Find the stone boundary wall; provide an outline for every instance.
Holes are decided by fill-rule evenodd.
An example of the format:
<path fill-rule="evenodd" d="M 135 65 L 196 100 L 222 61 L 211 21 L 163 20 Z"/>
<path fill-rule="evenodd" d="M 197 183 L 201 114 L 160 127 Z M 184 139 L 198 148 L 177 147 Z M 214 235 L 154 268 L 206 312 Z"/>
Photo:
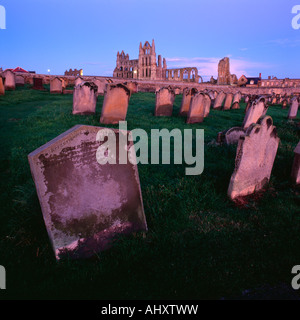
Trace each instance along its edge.
<path fill-rule="evenodd" d="M 225 94 L 230 93 L 234 94 L 239 92 L 243 95 L 266 95 L 279 94 L 283 95 L 285 94 L 290 95 L 294 93 L 300 93 L 300 85 L 297 87 L 286 87 L 282 88 L 276 87 L 241 87 L 226 85 L 219 85 L 208 83 L 181 82 L 177 81 L 157 80 L 145 80 L 131 79 L 138 84 L 138 91 L 143 92 L 154 92 L 158 89 L 164 86 L 170 86 L 178 92 L 182 93 L 183 89 L 187 87 L 192 88 L 196 88 L 200 91 L 206 90 L 211 90 L 219 92 L 223 90 Z M 66 86 L 74 86 L 75 80 L 77 77 L 73 76 L 55 75 L 33 74 L 15 73 L 23 76 L 26 84 L 33 84 L 33 78 L 43 78 L 43 84 L 50 84 L 50 79 L 58 77 L 65 80 Z M 122 83 L 127 82 L 132 80 L 128 79 L 125 79 L 103 76 L 82 76 L 83 80 L 87 81 L 95 79 L 106 81 L 111 80 L 115 83 Z"/>

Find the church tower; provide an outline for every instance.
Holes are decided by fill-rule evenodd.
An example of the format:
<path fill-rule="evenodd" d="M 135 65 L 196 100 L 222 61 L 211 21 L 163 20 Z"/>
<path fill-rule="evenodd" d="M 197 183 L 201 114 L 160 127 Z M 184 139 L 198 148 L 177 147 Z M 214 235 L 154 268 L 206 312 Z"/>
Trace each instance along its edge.
<path fill-rule="evenodd" d="M 139 48 L 139 63 L 138 61 L 139 67 L 139 79 L 155 80 L 156 78 L 156 60 L 155 43 L 153 38 L 152 42 L 152 46 L 147 40 L 144 45 L 143 47 L 141 42 Z"/>

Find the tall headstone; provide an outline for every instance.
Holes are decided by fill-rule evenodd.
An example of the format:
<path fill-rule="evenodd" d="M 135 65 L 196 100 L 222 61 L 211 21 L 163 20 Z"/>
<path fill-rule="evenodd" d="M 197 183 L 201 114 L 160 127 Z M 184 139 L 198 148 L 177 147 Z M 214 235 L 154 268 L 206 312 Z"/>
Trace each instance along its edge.
<path fill-rule="evenodd" d="M 174 100 L 175 100 L 175 94 L 174 90 L 170 87 L 163 87 L 156 91 L 155 117 L 156 116 L 172 116 Z"/>
<path fill-rule="evenodd" d="M 215 100 L 214 106 L 213 109 L 218 109 L 218 110 L 222 108 L 223 103 L 226 97 L 226 95 L 222 90 L 217 96 Z"/>
<path fill-rule="evenodd" d="M 14 72 L 10 71 L 12 70 L 7 70 L 5 73 L 5 90 L 15 90 L 16 85 L 15 80 L 15 76 Z"/>
<path fill-rule="evenodd" d="M 260 117 L 264 116 L 267 113 L 268 107 L 266 103 L 265 98 L 262 97 L 253 102 L 251 106 L 248 110 L 245 116 L 243 124 L 244 129 L 248 128 L 252 123 L 257 123 Z"/>
<path fill-rule="evenodd" d="M 211 99 L 209 95 L 208 94 L 204 94 L 204 118 L 208 116 L 210 111 L 211 105 Z"/>
<path fill-rule="evenodd" d="M 294 158 L 292 170 L 292 175 L 291 173 L 293 183 L 298 184 L 300 184 L 300 142 L 299 142 L 294 151 Z"/>
<path fill-rule="evenodd" d="M 117 149 L 128 150 L 134 152 L 125 152 L 126 159 L 135 157 L 133 142 L 128 142 L 128 132 L 84 125 L 77 125 L 31 153 L 28 157 L 31 170 L 41 207 L 44 220 L 53 248 L 55 255 L 58 260 L 65 257 L 70 258 L 86 258 L 110 247 L 114 238 L 118 235 L 147 230 L 137 166 L 134 161 L 127 161 L 127 164 L 120 164 L 120 157 L 118 152 L 113 150 L 113 144 L 109 145 L 104 142 L 107 137 L 115 139 Z M 103 161 L 112 151 L 115 156 L 115 164 Z M 110 145 L 109 153 L 105 152 Z"/>
<path fill-rule="evenodd" d="M 259 122 L 255 124 L 253 123 L 246 131 L 245 135 L 240 137 L 238 144 L 235 163 L 235 168 L 231 178 L 228 190 L 228 194 L 231 199 L 241 196 L 244 196 L 260 190 L 266 185 L 269 181 L 275 158 L 280 140 L 277 135 L 277 131 L 273 124 L 272 117 L 266 116 L 259 120 Z"/>
<path fill-rule="evenodd" d="M 187 120 L 186 122 L 190 124 L 195 123 L 199 123 L 203 122 L 205 111 L 205 96 L 202 92 L 198 93 L 194 96 L 193 97 L 191 101 L 189 111 L 187 116 Z"/>
<path fill-rule="evenodd" d="M 290 106 L 288 115 L 288 119 L 295 119 L 297 116 L 299 104 L 299 99 L 300 98 L 294 97 L 291 102 L 291 106 Z"/>
<path fill-rule="evenodd" d="M 183 93 L 180 110 L 179 113 L 180 116 L 187 116 L 190 107 L 190 103 L 192 98 L 198 91 L 196 88 L 185 88 L 183 91 Z"/>
<path fill-rule="evenodd" d="M 240 109 L 240 105 L 241 95 L 239 92 L 235 94 L 233 98 L 233 102 L 232 107 L 233 111 L 235 109 Z"/>
<path fill-rule="evenodd" d="M 100 122 L 104 124 L 116 124 L 120 121 L 124 121 L 126 118 L 128 107 L 130 97 L 131 93 L 129 89 L 125 85 L 121 84 L 107 84 L 106 91 L 104 97 Z"/>
<path fill-rule="evenodd" d="M 87 115 L 88 114 L 94 114 L 96 110 L 97 96 L 97 86 L 92 82 L 85 81 L 80 83 L 76 86 L 74 87 L 73 100 L 73 109 L 72 113 L 75 114 Z"/>
<path fill-rule="evenodd" d="M 228 93 L 226 96 L 226 98 L 224 104 L 223 110 L 230 110 L 232 103 L 233 98 L 233 94 L 232 93 Z"/>

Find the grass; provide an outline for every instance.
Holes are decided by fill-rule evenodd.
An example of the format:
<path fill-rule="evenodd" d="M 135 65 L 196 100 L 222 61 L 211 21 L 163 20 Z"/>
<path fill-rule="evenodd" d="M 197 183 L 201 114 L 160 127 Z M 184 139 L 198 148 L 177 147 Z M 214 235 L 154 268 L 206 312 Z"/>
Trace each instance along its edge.
<path fill-rule="evenodd" d="M 202 124 L 186 125 L 184 118 L 177 117 L 182 96 L 177 96 L 175 100 L 173 118 L 153 117 L 155 98 L 154 93 L 138 93 L 131 97 L 127 118 L 129 129 L 142 128 L 149 133 L 152 128 L 182 129 L 201 128 L 205 129 L 205 170 L 200 176 L 185 176 L 185 165 L 138 165 L 146 216 L 149 230 L 145 238 L 140 235 L 119 238 L 110 250 L 101 253 L 92 259 L 86 260 L 56 262 L 47 234 L 27 159 L 30 152 L 77 124 L 99 125 L 103 97 L 98 98 L 96 114 L 92 116 L 72 116 L 72 95 L 52 95 L 48 92 L 30 90 L 24 87 L 0 97 L 1 148 L 0 211 L 0 264 L 7 268 L 7 290 L 0 291 L 3 298 L 72 299 L 212 299 L 239 295 L 243 289 L 255 288 L 264 284 L 275 285 L 282 282 L 291 283 L 291 267 L 300 263 L 300 207 L 299 190 L 289 183 L 294 149 L 299 140 L 300 133 L 295 121 L 286 121 L 287 110 L 282 110 L 280 106 L 271 106 L 268 112 L 277 127 L 281 141 L 275 162 L 270 183 L 263 197 L 250 199 L 244 207 L 238 207 L 228 199 L 226 193 L 234 165 L 236 146 L 218 146 L 212 143 L 218 132 L 243 123 L 245 104 L 240 110 L 222 111 L 212 111 Z"/>

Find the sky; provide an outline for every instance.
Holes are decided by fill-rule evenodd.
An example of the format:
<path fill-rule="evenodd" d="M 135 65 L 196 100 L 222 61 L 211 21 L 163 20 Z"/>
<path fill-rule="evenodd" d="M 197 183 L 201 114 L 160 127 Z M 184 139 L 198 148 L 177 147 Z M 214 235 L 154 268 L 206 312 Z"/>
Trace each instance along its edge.
<path fill-rule="evenodd" d="M 291 12 L 293 7 L 300 4 L 299 0 L 130 0 L 0 0 L 0 5 L 6 9 L 6 29 L 0 29 L 0 66 L 4 69 L 18 66 L 41 73 L 59 74 L 64 74 L 65 70 L 72 68 L 83 69 L 84 75 L 95 75 L 112 76 L 116 63 L 116 55 L 118 51 L 128 53 L 131 59 L 138 59 L 139 42 L 155 40 L 156 52 L 166 58 L 168 67 L 197 67 L 204 80 L 209 80 L 211 76 L 217 77 L 217 69 L 218 61 L 226 56 L 230 58 L 231 73 L 236 75 L 257 76 L 262 72 L 262 77 L 275 76 L 279 78 L 300 78 L 300 29 L 292 28 L 292 19 L 297 16 Z"/>

